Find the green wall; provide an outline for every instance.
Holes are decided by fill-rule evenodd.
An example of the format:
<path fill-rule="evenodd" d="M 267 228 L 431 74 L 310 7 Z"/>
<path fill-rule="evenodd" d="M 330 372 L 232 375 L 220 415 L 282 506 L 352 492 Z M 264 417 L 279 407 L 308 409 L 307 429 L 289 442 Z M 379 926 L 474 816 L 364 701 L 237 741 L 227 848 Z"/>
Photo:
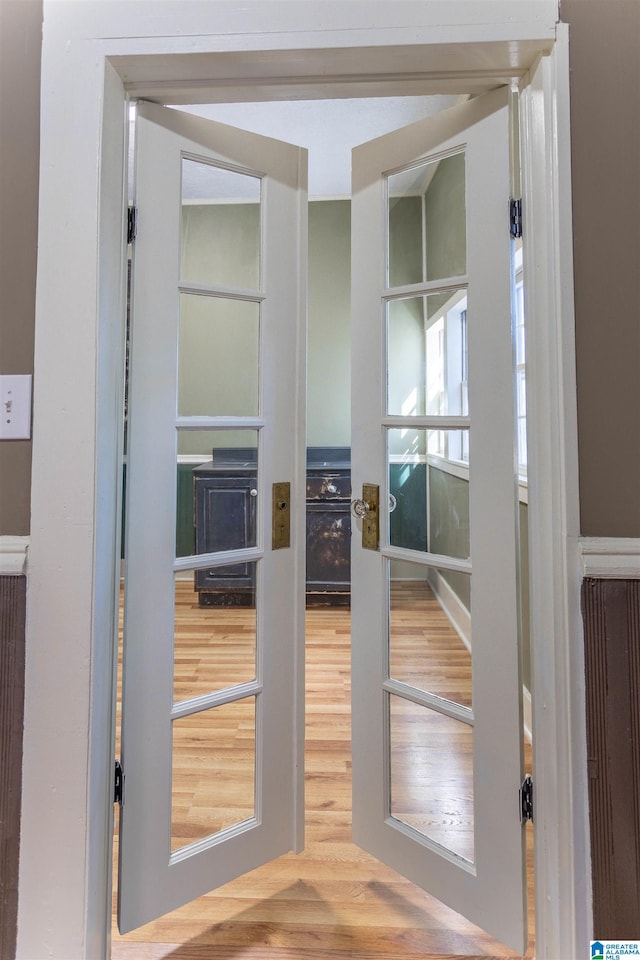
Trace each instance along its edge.
<path fill-rule="evenodd" d="M 308 445 L 348 446 L 350 442 L 350 200 L 310 202 L 309 207 L 308 349 Z M 257 311 L 231 300 L 206 301 L 200 297 L 183 296 L 179 357 L 180 407 L 185 414 L 218 412 L 239 415 L 257 413 Z M 257 287 L 258 267 L 257 247 L 258 209 L 257 204 L 209 204 L 184 207 L 182 277 L 200 282 L 224 282 L 224 286 Z M 202 434 L 185 433 L 180 437 L 179 454 L 205 454 L 215 445 L 246 446 L 246 436 L 227 432 L 219 441 Z"/>
<path fill-rule="evenodd" d="M 466 273 L 466 212 L 465 189 L 465 158 L 463 152 L 446 158 L 440 162 L 425 194 L 426 280 L 434 280 L 459 275 Z"/>
<path fill-rule="evenodd" d="M 428 501 L 429 521 L 429 550 L 434 553 L 457 558 L 466 559 L 470 554 L 469 519 L 469 481 L 433 467 L 429 467 L 429 497 Z M 471 585 L 469 576 L 451 571 L 440 571 L 443 578 L 454 591 L 467 609 L 471 608 Z"/>
<path fill-rule="evenodd" d="M 310 202 L 309 209 L 308 336 L 307 385 L 307 442 L 309 446 L 350 446 L 350 348 L 351 282 L 350 259 L 351 204 L 349 200 Z"/>
<path fill-rule="evenodd" d="M 428 470 L 428 499 L 429 551 L 445 555 L 464 558 L 469 554 L 469 508 L 468 481 L 430 466 Z M 530 658 L 529 600 L 528 523 L 528 508 L 526 503 L 519 502 L 519 573 L 521 616 L 521 639 L 523 682 L 529 690 L 531 685 Z M 471 598 L 469 577 L 447 571 L 440 571 L 443 577 L 458 596 L 466 608 L 470 610 Z M 411 482 L 404 490 L 404 495 L 421 497 L 427 487 L 426 468 L 422 465 L 423 481 L 420 491 L 416 476 L 411 476 Z M 415 515 L 422 517 L 425 512 L 416 504 Z M 411 524 L 405 519 L 405 526 L 409 532 L 413 529 Z M 394 539 L 396 544 L 410 546 L 409 540 L 406 544 Z M 408 533 L 408 537 L 415 537 L 415 533 Z M 412 526 L 414 531 L 420 524 Z M 401 530 L 399 525 L 394 529 Z"/>
<path fill-rule="evenodd" d="M 392 301 L 389 306 L 388 355 L 388 391 L 389 413 L 400 415 L 410 409 L 418 415 L 425 413 L 425 331 L 423 297 Z M 419 196 L 392 198 L 389 205 L 389 263 L 390 283 L 395 286 L 421 282 L 423 277 L 422 248 L 422 202 Z M 425 454 L 424 432 L 393 430 L 389 439 L 389 450 L 392 455 Z"/>
<path fill-rule="evenodd" d="M 426 280 L 432 280 L 466 274 L 466 230 L 465 161 L 464 154 L 456 154 L 440 162 L 425 194 L 425 240 Z M 429 317 L 439 311 L 451 294 L 429 297 L 428 306 Z"/>
<path fill-rule="evenodd" d="M 391 287 L 423 282 L 422 231 L 422 204 L 420 196 L 390 197 L 389 206 L 389 278 Z"/>
<path fill-rule="evenodd" d="M 256 304 L 227 299 L 181 295 L 178 369 L 179 391 L 179 413 L 186 415 L 258 415 L 258 337 L 259 309 Z M 259 205 L 253 203 L 197 204 L 183 206 L 181 277 L 186 280 L 235 287 L 255 289 L 259 286 Z M 178 454 L 209 455 L 213 446 L 250 446 L 245 432 L 222 432 L 216 436 L 202 432 L 182 431 L 179 437 Z"/>

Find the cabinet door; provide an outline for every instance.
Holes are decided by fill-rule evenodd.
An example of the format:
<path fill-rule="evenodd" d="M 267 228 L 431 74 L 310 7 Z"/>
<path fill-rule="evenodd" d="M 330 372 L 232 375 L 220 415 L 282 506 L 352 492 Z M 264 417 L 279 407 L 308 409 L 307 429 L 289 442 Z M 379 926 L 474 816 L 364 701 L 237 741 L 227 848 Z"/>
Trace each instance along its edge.
<path fill-rule="evenodd" d="M 134 244 L 129 401 L 122 730 L 124 797 L 120 820 L 118 912 L 120 930 L 125 933 L 302 844 L 303 818 L 304 467 L 305 459 L 303 414 L 305 351 L 303 266 L 306 241 L 306 150 L 149 104 L 139 104 L 136 128 L 136 175 L 137 237 Z M 203 543 L 203 552 L 176 556 L 176 462 L 229 446 L 257 449 L 255 526 L 249 538 L 247 510 L 240 510 L 222 544 Z M 233 565 L 243 577 L 249 567 L 255 587 L 255 602 L 244 611 L 198 609 L 193 590 L 194 574 L 201 570 L 228 571 Z M 271 528 L 272 485 L 291 482 L 291 547 L 273 550 Z"/>
<path fill-rule="evenodd" d="M 256 518 L 257 480 L 255 476 L 228 476 L 213 474 L 196 476 L 194 482 L 195 531 L 196 554 L 201 554 L 249 548 L 256 546 Z M 204 570 L 196 570 L 196 588 L 200 590 L 213 589 L 222 592 L 231 590 L 235 587 L 250 590 L 253 586 L 252 566 L 248 564 L 227 564 Z"/>
<path fill-rule="evenodd" d="M 350 589 L 350 530 L 351 520 L 349 510 L 349 503 L 313 501 L 307 503 L 307 591 L 311 594 L 323 594 L 328 597 L 333 594 L 345 594 L 346 603 Z"/>

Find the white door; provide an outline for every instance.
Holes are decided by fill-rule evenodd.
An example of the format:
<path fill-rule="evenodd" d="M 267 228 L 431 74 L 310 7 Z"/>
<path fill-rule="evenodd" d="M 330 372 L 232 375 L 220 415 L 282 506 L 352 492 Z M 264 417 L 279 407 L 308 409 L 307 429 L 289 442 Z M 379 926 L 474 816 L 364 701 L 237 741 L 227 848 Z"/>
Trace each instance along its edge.
<path fill-rule="evenodd" d="M 122 750 L 124 801 L 121 811 L 118 893 L 120 932 L 128 931 L 281 854 L 302 847 L 303 815 L 304 468 L 304 407 L 306 204 L 306 150 L 149 104 L 139 104 L 136 134 L 137 237 L 134 244 L 128 411 Z M 199 239 L 208 236 L 206 258 Z M 285 543 L 290 516 L 290 547 Z"/>
<path fill-rule="evenodd" d="M 361 519 L 354 522 L 352 555 L 353 711 L 353 837 L 364 848 L 516 950 L 523 951 L 526 941 L 524 832 L 519 813 L 519 790 L 522 779 L 522 740 L 517 601 L 517 477 L 514 462 L 514 392 L 510 297 L 508 98 L 503 89 L 354 149 L 353 157 L 352 234 L 352 490 Z M 364 547 L 361 537 L 368 532 L 375 542 Z M 374 520 L 379 513 L 379 549 Z M 381 509 L 374 506 L 376 485 Z"/>

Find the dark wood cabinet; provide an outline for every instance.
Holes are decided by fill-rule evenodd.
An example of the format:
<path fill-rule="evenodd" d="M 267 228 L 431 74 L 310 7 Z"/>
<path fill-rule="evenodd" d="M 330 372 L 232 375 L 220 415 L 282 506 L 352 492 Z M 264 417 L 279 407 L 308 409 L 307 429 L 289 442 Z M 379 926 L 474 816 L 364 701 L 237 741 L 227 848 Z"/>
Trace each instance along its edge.
<path fill-rule="evenodd" d="M 350 462 L 350 448 L 334 448 L 314 447 L 307 450 L 306 570 L 307 605 L 348 605 L 350 601 L 350 552 L 351 530 L 350 501 L 351 497 Z"/>
<path fill-rule="evenodd" d="M 257 466 L 255 449 L 240 448 L 215 451 L 213 460 L 194 468 L 194 505 L 195 553 L 199 554 L 250 547 L 256 545 Z M 253 606 L 255 598 L 255 562 L 226 565 L 195 571 L 195 589 L 199 592 L 199 605 Z"/>
<path fill-rule="evenodd" d="M 350 448 L 312 447 L 307 450 L 307 479 L 306 562 L 307 604 L 350 604 Z M 250 448 L 234 449 L 215 450 L 212 460 L 193 469 L 194 502 L 195 552 L 199 554 L 254 546 L 256 542 L 257 470 L 255 450 Z M 255 598 L 255 564 L 246 563 L 227 565 L 195 571 L 195 583 L 200 605 L 253 605 Z"/>

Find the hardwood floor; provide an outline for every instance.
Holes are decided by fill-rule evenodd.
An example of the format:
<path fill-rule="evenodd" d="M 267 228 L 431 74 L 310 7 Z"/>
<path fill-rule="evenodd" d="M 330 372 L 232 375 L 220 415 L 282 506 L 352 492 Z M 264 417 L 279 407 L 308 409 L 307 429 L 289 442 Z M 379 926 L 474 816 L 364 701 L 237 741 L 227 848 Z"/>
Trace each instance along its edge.
<path fill-rule="evenodd" d="M 516 958 L 515 954 L 350 842 L 350 611 L 339 608 L 315 608 L 307 611 L 306 804 L 306 846 L 303 855 L 287 855 L 122 938 L 113 924 L 112 960 L 345 960 L 434 960 L 438 958 Z M 176 697 L 192 696 L 211 688 L 212 677 L 225 675 L 223 684 L 245 678 L 254 653 L 255 619 L 252 611 L 226 608 L 199 608 L 190 583 L 177 583 Z M 222 825 L 244 818 L 251 794 L 252 744 L 251 705 L 246 704 L 239 718 L 226 717 L 214 732 L 216 769 L 223 768 L 223 801 L 213 810 L 202 802 L 202 786 L 192 763 L 203 756 L 187 735 L 173 762 L 180 771 L 174 792 L 174 848 L 212 831 L 202 814 L 219 816 Z M 413 671 L 412 683 L 439 682 L 447 694 L 466 704 L 470 696 L 470 656 L 433 598 L 407 590 L 394 597 L 392 671 Z M 417 814 L 409 777 L 397 795 L 398 815 L 409 822 Z M 529 893 L 530 927 L 533 931 L 532 828 L 528 825 Z M 400 709 L 397 724 L 398 745 L 415 753 L 416 745 L 406 733 Z M 463 844 L 469 841 L 469 818 L 463 815 L 455 827 Z M 461 754 L 457 760 L 461 778 L 468 778 L 468 766 Z M 243 785 L 235 799 L 231 788 L 238 781 Z M 534 956 L 532 943 L 525 957 Z M 468 793 L 468 783 L 458 793 Z"/>

